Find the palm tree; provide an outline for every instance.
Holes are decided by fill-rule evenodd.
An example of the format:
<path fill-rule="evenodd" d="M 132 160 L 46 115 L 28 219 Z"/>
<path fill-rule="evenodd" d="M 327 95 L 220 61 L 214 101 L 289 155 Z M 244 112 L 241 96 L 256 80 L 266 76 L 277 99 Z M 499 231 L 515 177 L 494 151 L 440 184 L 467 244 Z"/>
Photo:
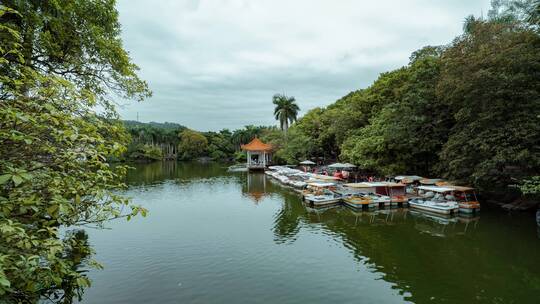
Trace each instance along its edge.
<path fill-rule="evenodd" d="M 289 97 L 285 95 L 279 94 L 275 94 L 272 99 L 274 105 L 276 106 L 274 111 L 275 119 L 279 120 L 281 129 L 286 132 L 290 124 L 297 120 L 297 115 L 300 109 L 296 103 L 294 97 Z"/>

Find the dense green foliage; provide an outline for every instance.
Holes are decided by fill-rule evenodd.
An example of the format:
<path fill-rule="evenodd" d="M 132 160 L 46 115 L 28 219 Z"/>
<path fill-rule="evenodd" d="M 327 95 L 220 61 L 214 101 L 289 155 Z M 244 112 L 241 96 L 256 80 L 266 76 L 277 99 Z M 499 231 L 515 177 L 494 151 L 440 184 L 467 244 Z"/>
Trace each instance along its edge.
<path fill-rule="evenodd" d="M 517 24 L 495 23 L 476 21 L 471 31 L 458 38 L 442 57 L 442 76 L 438 86 L 438 93 L 440 101 L 452 108 L 453 124 L 448 140 L 440 153 L 442 162 L 440 170 L 449 177 L 474 183 L 482 187 L 511 184 L 515 178 L 520 179 L 535 173 L 540 169 L 540 80 L 540 37 L 532 31 L 522 28 Z"/>
<path fill-rule="evenodd" d="M 128 200 L 115 194 L 114 190 L 123 186 L 120 177 L 126 172 L 124 167 L 111 168 L 105 159 L 124 153 L 127 136 L 121 123 L 115 120 L 116 111 L 105 93 L 113 91 L 125 97 L 141 99 L 150 94 L 145 83 L 135 75 L 136 68 L 123 49 L 119 37 L 120 28 L 113 1 L 2 1 L 0 8 L 0 240 L 0 295 L 2 302 L 35 303 L 41 298 L 70 303 L 90 284 L 83 267 L 95 265 L 84 232 L 65 230 L 80 225 L 101 226 L 104 221 L 125 216 L 130 217 L 145 210 L 129 204 Z M 98 115 L 94 110 L 97 106 L 103 109 Z"/>
<path fill-rule="evenodd" d="M 147 123 L 142 123 L 134 121 L 124 121 L 124 125 L 131 137 L 126 153 L 121 158 L 122 160 L 145 161 L 149 161 L 165 159 L 177 159 L 179 139 L 179 134 L 187 127 L 173 123 L 157 123 L 153 122 Z"/>
<path fill-rule="evenodd" d="M 199 132 L 188 129 L 179 134 L 180 138 L 179 151 L 181 160 L 189 160 L 204 154 L 203 153 L 207 150 L 208 145 L 208 141 L 204 135 Z"/>
<path fill-rule="evenodd" d="M 255 126 L 246 126 L 243 128 L 232 131 L 226 129 L 216 132 L 211 131 L 207 132 L 199 132 L 188 129 L 181 125 L 173 123 L 154 123 L 156 122 L 145 123 L 130 121 L 124 121 L 124 125 L 131 136 L 127 151 L 120 157 L 114 160 L 143 161 L 149 161 L 166 159 L 175 160 L 191 160 L 204 157 L 219 161 L 227 161 L 235 159 L 240 161 L 244 159 L 240 150 L 241 145 L 249 142 L 255 137 L 260 137 L 267 133 L 275 129 L 271 127 Z M 197 146 L 192 146 L 195 139 Z M 202 140 L 201 136 L 206 139 Z"/>
<path fill-rule="evenodd" d="M 534 194 L 540 168 L 540 72 L 540 38 L 537 27 L 526 22 L 532 1 L 495 3 L 488 20 L 471 17 L 467 18 L 463 34 L 446 46 L 426 47 L 412 54 L 408 65 L 393 71 L 384 73 L 368 88 L 350 93 L 326 108 L 317 108 L 310 111 L 290 128 L 289 137 L 290 145 L 276 145 L 281 149 L 275 153 L 292 164 L 306 157 L 322 157 L 352 162 L 365 169 L 374 170 L 382 174 L 415 174 L 444 177 L 458 182 L 471 184 L 488 191 L 498 189 L 505 191 L 509 185 L 522 183 L 523 192 Z"/>

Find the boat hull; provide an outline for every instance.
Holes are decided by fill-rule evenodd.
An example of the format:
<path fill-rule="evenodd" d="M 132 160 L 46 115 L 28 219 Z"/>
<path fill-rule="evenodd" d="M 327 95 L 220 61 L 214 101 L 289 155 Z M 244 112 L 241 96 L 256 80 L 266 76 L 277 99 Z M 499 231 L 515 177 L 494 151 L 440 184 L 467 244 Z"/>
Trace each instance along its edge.
<path fill-rule="evenodd" d="M 473 214 L 478 213 L 480 212 L 480 208 L 464 208 L 460 207 L 459 210 L 460 213 Z"/>
<path fill-rule="evenodd" d="M 453 208 L 438 208 L 434 206 L 424 204 L 420 204 L 412 202 L 409 202 L 409 207 L 430 212 L 440 214 L 442 214 L 449 215 L 458 213 L 459 207 Z"/>
<path fill-rule="evenodd" d="M 363 209 L 365 210 L 370 208 L 374 208 L 378 206 L 378 203 L 372 202 L 371 200 L 367 199 L 358 198 L 352 197 L 348 197 L 350 198 L 345 198 L 343 199 L 343 203 L 347 206 L 358 210 Z"/>
<path fill-rule="evenodd" d="M 471 203 L 459 203 L 459 211 L 460 213 L 473 214 L 480 212 L 480 205 L 478 202 L 475 202 Z"/>
<path fill-rule="evenodd" d="M 357 204 L 344 201 L 343 200 L 343 204 L 348 207 L 352 208 L 356 210 L 367 210 L 372 209 L 377 207 L 377 204 Z"/>
<path fill-rule="evenodd" d="M 332 206 L 340 204 L 341 200 L 342 199 L 337 198 L 333 199 L 317 200 L 316 200 L 309 198 L 305 198 L 305 202 L 314 207 L 321 207 Z"/>

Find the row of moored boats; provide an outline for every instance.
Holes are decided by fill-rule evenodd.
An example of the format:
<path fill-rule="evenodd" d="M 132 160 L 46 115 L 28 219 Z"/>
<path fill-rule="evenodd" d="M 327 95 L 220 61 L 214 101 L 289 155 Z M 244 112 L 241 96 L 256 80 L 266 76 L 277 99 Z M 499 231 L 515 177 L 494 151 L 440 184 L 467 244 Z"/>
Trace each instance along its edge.
<path fill-rule="evenodd" d="M 339 178 L 307 172 L 283 166 L 271 166 L 264 173 L 278 180 L 282 184 L 293 188 L 302 195 L 303 201 L 311 207 L 325 207 L 343 204 L 353 209 L 366 210 L 377 208 L 410 207 L 425 211 L 446 215 L 462 213 L 467 214 L 473 214 L 480 211 L 480 206 L 473 188 L 451 185 L 439 179 L 427 179 L 417 176 L 396 176 L 392 181 L 376 182 L 344 183 Z"/>

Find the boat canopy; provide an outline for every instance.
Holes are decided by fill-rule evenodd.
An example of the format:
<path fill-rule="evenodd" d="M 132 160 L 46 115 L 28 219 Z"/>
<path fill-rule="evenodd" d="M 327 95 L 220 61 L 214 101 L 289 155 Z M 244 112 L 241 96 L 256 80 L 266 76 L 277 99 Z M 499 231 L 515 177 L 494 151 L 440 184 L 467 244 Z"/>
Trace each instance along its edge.
<path fill-rule="evenodd" d="M 311 174 L 311 176 L 313 179 L 326 180 L 337 180 L 340 178 L 331 176 L 326 175 L 316 174 Z"/>
<path fill-rule="evenodd" d="M 365 184 L 372 187 L 404 187 L 407 186 L 401 183 L 385 182 L 384 182 L 364 182 L 364 184 Z"/>
<path fill-rule="evenodd" d="M 323 188 L 324 187 L 328 187 L 335 186 L 335 184 L 334 183 L 324 182 L 308 182 L 307 184 L 310 186 Z"/>
<path fill-rule="evenodd" d="M 315 165 L 315 162 L 309 160 L 305 160 L 301 162 L 298 164 L 305 165 Z"/>
<path fill-rule="evenodd" d="M 442 193 L 456 191 L 456 189 L 448 187 L 430 186 L 418 186 L 417 189 Z"/>
<path fill-rule="evenodd" d="M 421 179 L 420 182 L 421 184 L 428 185 L 436 185 L 438 183 L 443 181 L 443 179 L 436 178 L 434 179 Z"/>
<path fill-rule="evenodd" d="M 465 192 L 472 191 L 475 189 L 471 187 L 459 186 L 449 185 L 445 185 L 445 187 L 450 188 L 451 188 L 456 191 Z"/>
<path fill-rule="evenodd" d="M 335 164 L 328 165 L 328 169 L 329 168 L 347 169 L 356 168 L 356 166 L 352 164 L 348 163 L 333 163 Z"/>
<path fill-rule="evenodd" d="M 351 183 L 343 184 L 346 186 L 356 188 L 363 188 L 382 187 L 405 187 L 406 185 L 400 183 L 386 182 L 362 182 L 360 183 Z"/>
<path fill-rule="evenodd" d="M 394 179 L 397 180 L 403 180 L 405 179 L 413 181 L 418 181 L 424 179 L 424 178 L 420 176 L 410 175 L 412 176 L 403 175 L 401 176 L 395 176 Z"/>
<path fill-rule="evenodd" d="M 354 188 L 371 188 L 375 187 L 375 186 L 368 184 L 370 183 L 347 183 L 343 185 L 349 187 Z"/>

